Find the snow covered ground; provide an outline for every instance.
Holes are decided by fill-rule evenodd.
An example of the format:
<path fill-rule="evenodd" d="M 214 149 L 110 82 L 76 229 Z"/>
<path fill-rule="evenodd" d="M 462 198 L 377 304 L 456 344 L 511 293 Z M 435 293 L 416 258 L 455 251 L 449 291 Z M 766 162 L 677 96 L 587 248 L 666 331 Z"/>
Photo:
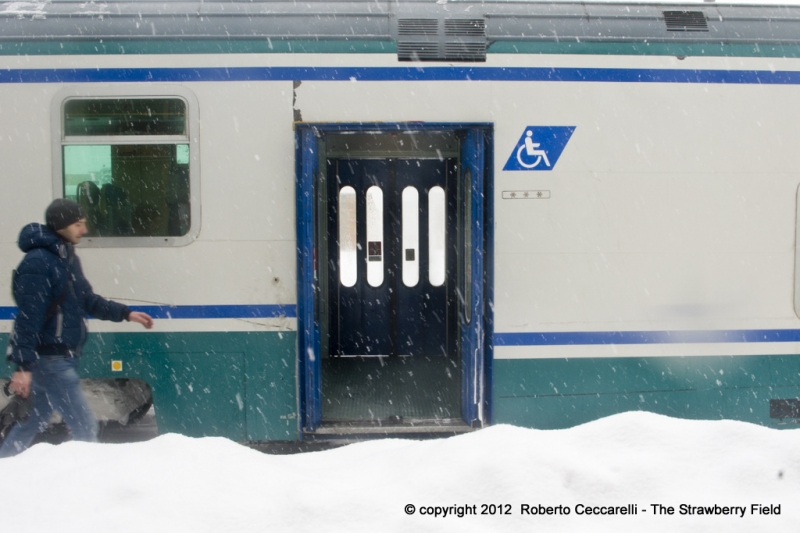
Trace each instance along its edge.
<path fill-rule="evenodd" d="M 172 434 L 135 444 L 39 444 L 17 457 L 0 460 L 0 530 L 35 532 L 305 532 L 504 531 L 611 532 L 800 532 L 800 431 L 775 430 L 733 421 L 686 421 L 645 413 L 626 413 L 567 430 L 541 431 L 499 425 L 463 436 L 429 441 L 389 440 L 369 441 L 327 451 L 287 456 L 266 455 L 221 438 L 193 439 Z M 717 512 L 729 511 L 735 514 L 698 514 L 698 507 Z M 596 514 L 624 510 L 635 514 Z"/>

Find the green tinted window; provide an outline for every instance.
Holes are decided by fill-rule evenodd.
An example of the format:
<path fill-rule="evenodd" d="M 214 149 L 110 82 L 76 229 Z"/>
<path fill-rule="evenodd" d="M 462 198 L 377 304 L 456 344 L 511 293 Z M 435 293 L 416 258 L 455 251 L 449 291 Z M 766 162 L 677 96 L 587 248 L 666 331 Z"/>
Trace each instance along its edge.
<path fill-rule="evenodd" d="M 188 233 L 190 226 L 190 188 L 188 150 L 188 144 L 153 144 L 129 145 L 98 144 L 94 145 L 63 145 L 64 196 L 79 203 L 87 215 L 88 237 L 123 237 L 134 236 L 155 237 L 182 236 Z"/>
<path fill-rule="evenodd" d="M 64 106 L 64 132 L 65 136 L 177 135 L 182 136 L 187 135 L 186 122 L 186 105 L 183 100 L 174 98 L 129 98 L 125 99 L 69 99 Z"/>
<path fill-rule="evenodd" d="M 190 228 L 190 156 L 187 129 L 186 102 L 177 98 L 119 98 L 83 99 L 75 98 L 64 102 L 64 136 L 62 150 L 64 197 L 77 201 L 87 213 L 88 237 L 179 237 L 187 234 Z M 136 136 L 136 143 L 131 143 L 131 136 Z"/>

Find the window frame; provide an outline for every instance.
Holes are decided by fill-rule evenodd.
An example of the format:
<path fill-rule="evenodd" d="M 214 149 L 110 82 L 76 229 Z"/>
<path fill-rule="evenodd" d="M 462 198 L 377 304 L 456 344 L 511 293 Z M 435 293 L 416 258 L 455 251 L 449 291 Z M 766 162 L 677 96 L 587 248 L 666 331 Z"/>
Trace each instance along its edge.
<path fill-rule="evenodd" d="M 89 248 L 112 247 L 165 247 L 186 246 L 196 240 L 200 230 L 200 165 L 199 142 L 199 106 L 196 96 L 184 87 L 160 85 L 141 86 L 137 85 L 91 86 L 66 87 L 56 94 L 51 105 L 52 169 L 53 198 L 60 198 L 64 196 L 63 146 L 110 145 L 189 144 L 190 223 L 188 232 L 182 236 L 144 236 L 86 237 L 82 239 L 81 247 Z M 69 100 L 84 99 L 98 100 L 105 99 L 147 99 L 174 98 L 183 100 L 186 106 L 187 136 L 163 135 L 125 135 L 65 136 L 65 105 Z"/>
<path fill-rule="evenodd" d="M 402 281 L 405 287 L 412 288 L 418 286 L 421 278 L 420 257 L 420 194 L 417 187 L 408 184 L 401 192 L 401 241 L 400 254 L 402 266 Z M 410 249 L 413 253 L 415 258 L 409 259 L 406 255 Z M 408 190 L 409 196 L 405 195 Z"/>
<path fill-rule="evenodd" d="M 337 221 L 338 227 L 338 254 L 339 282 L 341 286 L 348 288 L 354 287 L 358 281 L 358 255 L 357 214 L 357 194 L 354 187 L 347 185 L 339 188 L 338 197 Z M 350 209 L 352 217 L 344 217 L 345 209 Z M 344 243 L 353 246 L 345 249 Z M 346 192 L 347 198 L 342 194 Z"/>
<path fill-rule="evenodd" d="M 447 278 L 447 197 L 444 188 L 438 184 L 429 188 L 427 192 L 428 212 L 427 230 L 428 250 L 428 277 L 427 282 L 434 287 L 440 287 L 446 284 Z"/>

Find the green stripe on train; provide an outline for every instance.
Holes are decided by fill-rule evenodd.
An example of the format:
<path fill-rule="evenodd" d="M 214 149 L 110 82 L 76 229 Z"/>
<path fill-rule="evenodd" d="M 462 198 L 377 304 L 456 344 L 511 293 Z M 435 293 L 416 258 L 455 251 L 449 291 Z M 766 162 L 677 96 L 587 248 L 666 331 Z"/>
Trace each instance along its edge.
<path fill-rule="evenodd" d="M 494 361 L 494 422 L 544 429 L 557 429 L 570 427 L 625 411 L 647 411 L 674 417 L 693 419 L 733 419 L 774 427 L 798 427 L 792 419 L 770 419 L 770 400 L 800 398 L 800 357 L 793 355 L 759 356 L 714 356 L 582 359 L 500 359 Z"/>
<path fill-rule="evenodd" d="M 494 422 L 544 429 L 567 428 L 621 412 L 639 410 L 690 419 L 735 419 L 773 427 L 798 427 L 794 419 L 770 419 L 770 400 L 800 399 L 800 357 L 793 355 L 765 355 L 761 356 L 721 356 L 558 359 L 500 359 L 493 361 L 494 389 L 493 400 Z M 296 381 L 296 332 L 221 332 L 217 333 L 116 333 L 90 334 L 80 369 L 83 377 L 143 379 L 152 387 L 160 433 L 175 432 L 191 436 L 222 436 L 236 440 L 298 440 Z M 123 372 L 112 372 L 112 361 L 122 361 Z M 7 377 L 12 368 L 0 365 L 0 377 Z M 5 346 L 9 335 L 0 333 L 0 346 Z"/>
<path fill-rule="evenodd" d="M 156 55 L 177 54 L 221 54 L 318 53 L 339 54 L 356 53 L 360 54 L 383 53 L 396 53 L 396 44 L 390 41 L 365 41 L 285 40 L 210 40 L 204 41 L 194 40 L 180 41 L 158 40 L 136 41 L 117 41 L 111 40 L 100 42 L 82 41 L 8 42 L 0 43 L 0 55 L 133 55 L 152 54 Z"/>
<path fill-rule="evenodd" d="M 238 441 L 263 440 L 298 440 L 296 384 L 296 332 L 221 332 L 216 333 L 114 333 L 90 334 L 81 362 L 81 376 L 96 378 L 135 378 L 145 380 L 152 388 L 159 433 L 175 432 L 190 436 L 222 436 Z M 122 372 L 112 371 L 112 361 L 122 361 Z M 12 368 L 0 365 L 0 377 L 7 377 Z M 9 337 L 0 334 L 0 346 L 5 346 Z"/>
<path fill-rule="evenodd" d="M 639 56 L 644 55 L 686 57 L 786 57 L 793 58 L 800 57 L 800 45 L 740 44 L 690 43 L 643 43 L 627 42 L 623 43 L 605 42 L 525 42 L 502 41 L 492 44 L 487 51 L 494 54 L 559 54 L 596 55 L 626 55 Z"/>
<path fill-rule="evenodd" d="M 29 55 L 90 55 L 242 54 L 296 53 L 347 54 L 397 54 L 397 47 L 395 41 L 296 40 L 271 40 L 267 39 L 239 40 L 154 40 L 143 41 L 106 40 L 102 42 L 86 41 L 36 41 L 0 43 L 0 56 Z M 692 57 L 800 57 L 800 45 L 689 43 L 576 42 L 527 42 L 510 40 L 490 43 L 487 54 L 549 54 L 642 55 Z"/>

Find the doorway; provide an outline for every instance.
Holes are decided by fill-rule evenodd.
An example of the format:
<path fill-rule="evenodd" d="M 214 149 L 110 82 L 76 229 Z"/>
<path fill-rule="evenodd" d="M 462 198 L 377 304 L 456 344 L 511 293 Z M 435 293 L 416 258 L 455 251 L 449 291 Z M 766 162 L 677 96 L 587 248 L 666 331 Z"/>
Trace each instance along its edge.
<path fill-rule="evenodd" d="M 327 430 L 340 433 L 374 427 L 454 428 L 478 426 L 488 421 L 485 336 L 486 312 L 485 298 L 486 198 L 487 149 L 490 132 L 486 126 L 467 127 L 416 124 L 386 126 L 298 125 L 298 230 L 301 403 L 303 429 L 306 434 Z"/>

